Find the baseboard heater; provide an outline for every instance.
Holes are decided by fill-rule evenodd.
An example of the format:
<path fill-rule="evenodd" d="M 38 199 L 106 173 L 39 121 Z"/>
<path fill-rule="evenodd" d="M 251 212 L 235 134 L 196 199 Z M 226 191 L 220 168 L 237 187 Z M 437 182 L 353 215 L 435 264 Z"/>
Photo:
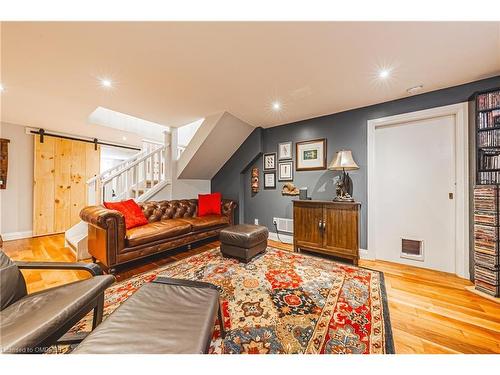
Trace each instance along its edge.
<path fill-rule="evenodd" d="M 280 232 L 288 233 L 292 234 L 293 232 L 293 219 L 283 218 L 274 217 L 273 219 L 273 223 L 276 223 L 277 230 Z"/>

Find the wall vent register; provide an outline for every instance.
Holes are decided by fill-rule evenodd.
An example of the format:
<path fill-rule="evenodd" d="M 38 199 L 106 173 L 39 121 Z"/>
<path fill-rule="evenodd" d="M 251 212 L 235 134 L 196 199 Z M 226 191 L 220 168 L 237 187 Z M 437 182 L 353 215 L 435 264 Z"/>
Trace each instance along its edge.
<path fill-rule="evenodd" d="M 421 240 L 402 238 L 401 243 L 401 258 L 411 259 L 415 260 L 424 261 L 424 254 L 423 249 L 424 251 L 423 241 Z"/>

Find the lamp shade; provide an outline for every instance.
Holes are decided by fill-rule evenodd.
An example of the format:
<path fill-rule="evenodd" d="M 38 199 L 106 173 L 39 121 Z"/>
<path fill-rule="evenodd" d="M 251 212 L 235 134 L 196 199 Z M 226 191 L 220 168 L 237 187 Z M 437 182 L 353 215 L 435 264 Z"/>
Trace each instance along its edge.
<path fill-rule="evenodd" d="M 342 150 L 337 152 L 334 158 L 327 169 L 332 170 L 356 170 L 360 168 L 353 159 L 351 150 Z"/>

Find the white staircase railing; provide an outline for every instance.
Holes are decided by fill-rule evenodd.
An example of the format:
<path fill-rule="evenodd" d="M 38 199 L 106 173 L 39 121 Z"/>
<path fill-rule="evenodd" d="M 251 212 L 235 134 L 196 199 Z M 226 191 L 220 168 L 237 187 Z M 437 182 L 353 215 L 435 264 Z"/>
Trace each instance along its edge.
<path fill-rule="evenodd" d="M 166 132 L 165 139 L 165 144 L 157 142 L 147 141 L 143 141 L 143 150 L 132 157 L 92 178 L 87 181 L 87 204 L 92 205 L 97 204 L 101 204 L 105 201 L 115 201 L 133 198 L 138 201 L 142 201 L 152 196 L 170 181 L 169 169 L 171 153 L 170 150 L 170 134 Z"/>

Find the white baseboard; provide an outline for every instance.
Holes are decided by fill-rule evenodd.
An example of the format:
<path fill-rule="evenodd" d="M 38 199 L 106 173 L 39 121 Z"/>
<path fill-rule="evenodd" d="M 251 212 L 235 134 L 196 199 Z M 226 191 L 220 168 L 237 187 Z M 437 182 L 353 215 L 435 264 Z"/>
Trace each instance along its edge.
<path fill-rule="evenodd" d="M 17 232 L 5 233 L 1 234 L 3 241 L 7 241 L 21 239 L 28 238 L 32 237 L 32 231 L 20 231 L 22 232 Z"/>
<path fill-rule="evenodd" d="M 375 258 L 369 253 L 367 249 L 361 249 L 360 247 L 359 252 L 360 259 L 373 260 L 375 260 Z"/>
<path fill-rule="evenodd" d="M 289 235 L 280 233 L 279 236 L 279 237 L 284 243 L 293 244 L 293 235 Z M 276 233 L 277 232 L 269 232 L 269 237 L 270 239 L 275 241 L 279 241 L 278 237 Z"/>

